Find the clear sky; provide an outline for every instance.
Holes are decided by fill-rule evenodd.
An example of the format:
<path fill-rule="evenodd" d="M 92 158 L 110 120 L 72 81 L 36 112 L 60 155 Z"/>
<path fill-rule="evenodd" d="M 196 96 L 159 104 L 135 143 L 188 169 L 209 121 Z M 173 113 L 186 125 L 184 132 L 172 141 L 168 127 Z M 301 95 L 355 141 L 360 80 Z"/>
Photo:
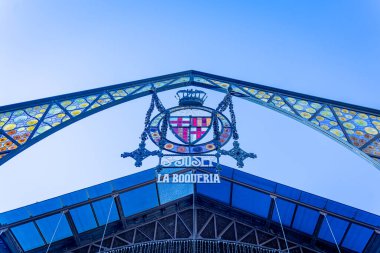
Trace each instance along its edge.
<path fill-rule="evenodd" d="M 375 0 L 357 1 L 344 0 L 286 1 L 104 1 L 38 1 L 0 0 L 0 105 L 4 105 L 192 69 L 374 108 L 380 109 L 380 2 Z M 39 201 L 129 174 L 139 170 L 133 167 L 133 162 L 120 158 L 120 153 L 137 147 L 149 98 L 143 98 L 101 112 L 63 129 L 25 151 L 0 167 L 0 212 Z M 379 193 L 380 171 L 347 149 L 314 130 L 278 113 L 240 99 L 234 99 L 243 149 L 259 154 L 259 159 L 248 162 L 245 171 L 369 211 L 380 214 L 380 197 Z M 159 95 L 167 107 L 177 104 L 172 91 Z M 223 95 L 209 92 L 207 106 L 215 107 Z M 148 161 L 143 168 L 155 165 L 155 161 Z M 227 158 L 225 164 L 234 165 Z"/>

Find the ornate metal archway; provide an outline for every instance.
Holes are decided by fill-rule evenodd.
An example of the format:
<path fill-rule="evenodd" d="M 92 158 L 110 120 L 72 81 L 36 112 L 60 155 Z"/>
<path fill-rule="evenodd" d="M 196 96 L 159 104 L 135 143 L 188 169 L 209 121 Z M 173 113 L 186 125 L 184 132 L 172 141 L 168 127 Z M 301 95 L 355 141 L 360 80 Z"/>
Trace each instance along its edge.
<path fill-rule="evenodd" d="M 228 88 L 232 88 L 234 95 L 281 113 L 294 119 L 321 132 L 332 139 L 345 146 L 380 169 L 380 110 L 372 109 L 279 89 L 195 71 L 183 72 L 89 90 L 0 107 L 0 166 L 24 150 L 53 133 L 81 119 L 116 105 L 150 94 L 152 87 L 158 92 L 189 86 L 197 86 L 221 92 L 227 92 Z"/>

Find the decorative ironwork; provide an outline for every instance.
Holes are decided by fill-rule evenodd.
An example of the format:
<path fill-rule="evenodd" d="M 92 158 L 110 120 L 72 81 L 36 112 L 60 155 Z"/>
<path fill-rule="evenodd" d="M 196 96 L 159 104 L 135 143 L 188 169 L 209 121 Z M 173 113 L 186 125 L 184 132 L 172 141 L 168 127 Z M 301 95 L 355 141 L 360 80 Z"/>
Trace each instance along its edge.
<path fill-rule="evenodd" d="M 156 156 L 160 155 L 160 151 L 150 151 L 145 148 L 146 143 L 142 142 L 139 144 L 139 148 L 135 150 L 132 152 L 125 152 L 120 156 L 123 158 L 131 157 L 132 158 L 136 161 L 135 164 L 136 167 L 141 167 L 142 165 L 142 161 L 146 158 L 150 156 Z"/>
<path fill-rule="evenodd" d="M 145 118 L 145 126 L 140 138 L 141 140 L 140 145 L 139 143 L 139 148 L 132 152 L 125 152 L 120 156 L 123 158 L 131 157 L 132 158 L 136 161 L 135 164 L 136 167 L 141 167 L 142 165 L 142 161 L 146 158 L 150 156 L 159 156 L 161 153 L 161 151 L 150 151 L 145 148 L 146 147 L 146 143 L 145 143 L 148 138 L 148 130 L 152 112 L 153 112 L 155 105 L 160 112 L 164 112 L 165 110 L 155 91 L 154 87 L 153 89 L 153 93 L 150 105 Z M 166 136 L 166 129 L 162 129 L 165 133 Z"/>
<path fill-rule="evenodd" d="M 177 160 L 173 162 L 175 169 L 180 165 L 188 167 L 200 167 L 204 166 L 201 159 L 193 157 L 198 154 L 213 152 L 216 159 L 216 171 L 220 172 L 219 159 L 221 155 L 227 155 L 237 160 L 237 164 L 240 168 L 244 166 L 243 161 L 248 158 L 256 158 L 255 154 L 246 152 L 240 148 L 238 141 L 239 137 L 236 126 L 236 117 L 234 112 L 231 93 L 233 89 L 230 89 L 225 97 L 215 110 L 202 105 L 206 99 L 206 92 L 191 89 L 178 91 L 176 96 L 179 101 L 179 106 L 166 110 L 157 96 L 155 89 L 152 89 L 152 99 L 145 118 L 145 124 L 140 143 L 139 148 L 132 152 L 126 152 L 122 154 L 123 158 L 130 157 L 136 160 L 135 166 L 140 167 L 144 159 L 150 156 L 158 155 L 160 159 L 159 165 L 156 168 L 159 173 L 163 167 L 167 167 L 162 162 L 162 157 L 168 156 L 162 153 L 163 150 L 173 153 L 177 153 L 188 156 L 190 158 Z M 148 135 L 159 148 L 159 151 L 149 151 L 145 147 Z M 229 151 L 219 149 L 228 142 L 231 137 L 234 139 L 234 148 Z M 167 135 L 168 125 L 173 134 L 180 142 L 167 139 Z M 208 131 L 213 128 L 213 138 L 200 144 L 199 142 L 208 136 Z M 151 121 L 151 116 L 155 106 L 156 106 L 160 113 Z M 228 108 L 232 123 L 222 113 Z M 193 116 L 194 113 L 198 115 Z"/>
<path fill-rule="evenodd" d="M 251 159 L 257 158 L 256 154 L 252 153 L 248 153 L 241 149 L 240 146 L 239 142 L 235 140 L 233 143 L 233 147 L 232 149 L 228 151 L 225 150 L 221 150 L 221 154 L 224 155 L 228 155 L 235 159 L 237 162 L 237 166 L 240 168 L 244 167 L 244 163 L 243 161 L 248 158 L 253 158 Z"/>
<path fill-rule="evenodd" d="M 150 95 L 153 87 L 157 92 L 189 86 L 200 87 L 226 93 L 231 89 L 231 95 L 244 98 L 249 101 L 276 111 L 285 115 L 319 131 L 328 137 L 347 147 L 351 151 L 370 162 L 380 170 L 380 111 L 378 110 L 293 92 L 260 85 L 195 71 L 183 72 L 90 90 L 11 105 L 0 107 L 0 135 L 4 136 L 0 138 L 0 165 L 4 163 L 39 141 L 69 125 L 108 108 L 143 96 Z"/>

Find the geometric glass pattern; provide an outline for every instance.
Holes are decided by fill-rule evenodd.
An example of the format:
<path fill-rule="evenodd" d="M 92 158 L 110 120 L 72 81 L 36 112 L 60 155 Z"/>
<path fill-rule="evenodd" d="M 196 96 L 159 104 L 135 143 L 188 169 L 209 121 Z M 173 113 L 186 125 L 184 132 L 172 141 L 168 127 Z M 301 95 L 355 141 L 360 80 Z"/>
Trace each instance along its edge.
<path fill-rule="evenodd" d="M 225 93 L 230 87 L 234 96 L 240 97 L 286 115 L 323 133 L 332 139 L 354 151 L 380 169 L 379 155 L 380 131 L 380 110 L 362 107 L 274 88 L 195 71 L 186 71 L 173 74 L 100 88 L 12 105 L 0 107 L 0 165 L 4 163 L 27 148 L 58 130 L 97 112 L 142 96 L 150 95 L 153 86 L 157 92 L 189 86 L 195 86 L 209 89 Z"/>

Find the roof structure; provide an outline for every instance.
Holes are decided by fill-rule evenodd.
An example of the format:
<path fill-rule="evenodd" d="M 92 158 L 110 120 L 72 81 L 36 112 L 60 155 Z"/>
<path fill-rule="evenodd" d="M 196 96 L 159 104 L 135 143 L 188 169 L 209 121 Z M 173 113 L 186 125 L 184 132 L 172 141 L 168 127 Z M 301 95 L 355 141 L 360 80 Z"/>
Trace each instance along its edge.
<path fill-rule="evenodd" d="M 278 252 L 285 249 L 279 221 L 281 219 L 291 252 L 337 252 L 329 227 L 331 227 L 338 245 L 345 252 L 377 252 L 380 247 L 380 217 L 364 211 L 231 168 L 223 166 L 220 184 L 161 184 L 156 182 L 156 173 L 154 169 L 147 170 L 34 204 L 6 212 L 0 214 L 0 252 L 45 252 L 51 241 L 50 252 L 97 252 L 101 249 L 106 252 L 123 247 L 134 247 L 150 241 L 194 239 L 201 244 L 206 239 L 210 241 L 220 240 L 247 243 L 263 250 Z M 105 240 L 99 243 L 104 232 Z M 208 173 L 205 169 L 197 172 Z M 185 169 L 180 173 L 189 173 Z M 275 212 L 277 204 L 279 212 Z"/>
<path fill-rule="evenodd" d="M 195 71 L 186 71 L 178 73 L 104 87 L 85 91 L 0 107 L 0 165 L 4 163 L 27 148 L 53 133 L 75 122 L 93 114 L 119 104 L 150 94 L 153 86 L 158 92 L 188 86 L 196 86 L 227 93 L 228 87 L 232 89 L 234 95 L 276 111 L 288 116 L 319 131 L 343 145 L 370 162 L 380 170 L 380 111 L 377 110 L 312 96 L 228 78 Z"/>

